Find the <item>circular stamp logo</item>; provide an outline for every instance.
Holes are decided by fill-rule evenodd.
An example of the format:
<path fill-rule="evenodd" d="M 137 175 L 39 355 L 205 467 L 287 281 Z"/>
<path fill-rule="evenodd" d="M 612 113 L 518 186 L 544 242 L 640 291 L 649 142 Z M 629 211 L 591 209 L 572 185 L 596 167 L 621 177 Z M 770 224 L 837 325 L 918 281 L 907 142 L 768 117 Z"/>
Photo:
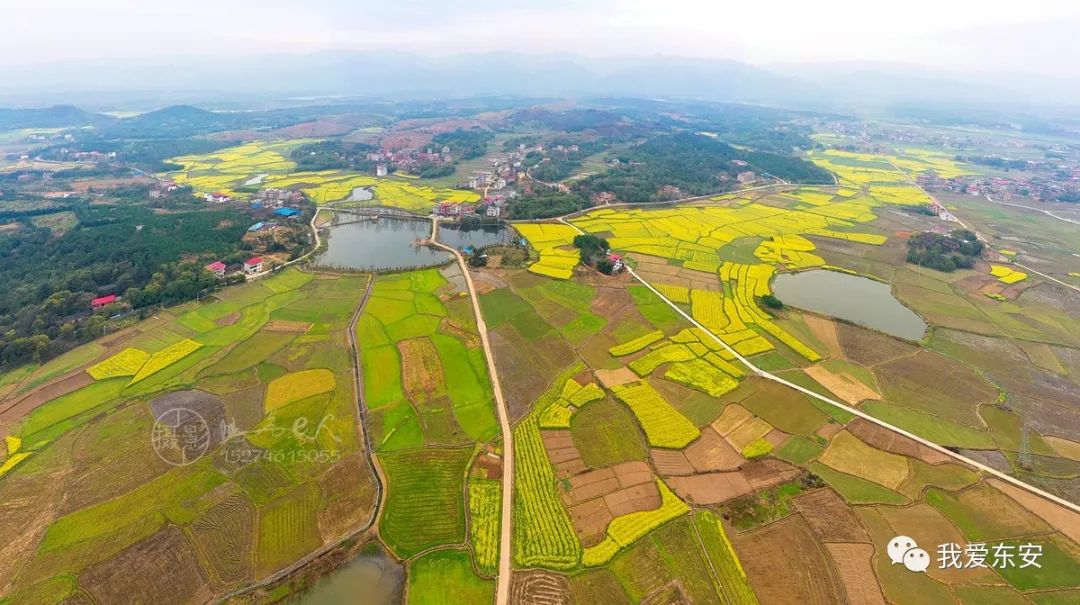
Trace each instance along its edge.
<path fill-rule="evenodd" d="M 182 466 L 190 464 L 201 458 L 209 449 L 211 438 L 210 426 L 201 415 L 193 410 L 181 406 L 164 411 L 156 420 L 151 435 L 152 446 L 157 455 L 168 464 L 175 466 Z"/>

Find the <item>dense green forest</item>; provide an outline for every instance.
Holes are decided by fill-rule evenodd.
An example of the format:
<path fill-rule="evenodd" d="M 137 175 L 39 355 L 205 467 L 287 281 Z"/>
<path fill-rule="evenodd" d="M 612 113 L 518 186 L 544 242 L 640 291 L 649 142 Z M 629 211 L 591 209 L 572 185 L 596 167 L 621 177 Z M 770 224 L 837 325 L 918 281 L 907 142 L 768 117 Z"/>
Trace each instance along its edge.
<path fill-rule="evenodd" d="M 526 220 L 558 216 L 582 209 L 589 205 L 589 200 L 579 192 L 564 193 L 551 189 L 540 187 L 532 193 L 520 195 L 510 201 L 508 205 L 513 218 Z"/>
<path fill-rule="evenodd" d="M 613 192 L 621 202 L 653 202 L 665 199 L 661 192 L 663 186 L 677 187 L 684 196 L 697 196 L 721 192 L 729 189 L 736 173 L 748 168 L 735 165 L 735 159 L 750 163 L 750 168 L 790 182 L 811 183 L 833 183 L 831 175 L 825 170 L 801 159 L 765 152 L 749 152 L 739 150 L 713 137 L 687 133 L 654 137 L 618 155 L 620 163 L 606 172 L 590 177 L 580 184 L 586 193 Z"/>
<path fill-rule="evenodd" d="M 73 207 L 80 224 L 59 237 L 25 219 L 18 230 L 0 239 L 0 281 L 6 285 L 0 292 L 0 331 L 4 336 L 0 348 L 0 365 L 6 366 L 51 357 L 103 333 L 106 319 L 116 308 L 90 313 L 90 299 L 107 294 L 121 294 L 124 303 L 134 308 L 175 303 L 194 298 L 197 293 L 217 282 L 202 269 L 203 259 L 238 259 L 244 255 L 239 246 L 248 220 L 240 210 L 230 209 L 159 214 L 139 205 L 93 206 L 79 204 Z M 187 261 L 196 256 L 200 261 Z"/>
<path fill-rule="evenodd" d="M 450 155 L 457 159 L 473 159 L 481 156 L 486 153 L 488 143 L 495 136 L 490 131 L 478 129 L 463 130 L 459 129 L 451 132 L 436 134 L 432 140 L 435 145 L 450 147 Z"/>
<path fill-rule="evenodd" d="M 368 159 L 367 154 L 377 150 L 374 146 L 358 143 L 349 143 L 338 140 L 325 140 L 300 146 L 291 153 L 291 159 L 297 163 L 298 169 L 316 171 L 325 170 L 350 169 L 362 172 L 375 172 L 377 162 Z"/>

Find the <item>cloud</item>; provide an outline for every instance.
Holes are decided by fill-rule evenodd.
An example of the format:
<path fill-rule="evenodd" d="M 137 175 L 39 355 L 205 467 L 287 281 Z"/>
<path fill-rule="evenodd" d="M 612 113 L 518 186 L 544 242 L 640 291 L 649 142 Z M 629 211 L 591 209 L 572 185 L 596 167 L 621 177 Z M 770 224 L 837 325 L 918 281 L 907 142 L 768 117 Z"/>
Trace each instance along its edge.
<path fill-rule="evenodd" d="M 238 56 L 271 53 L 302 53 L 323 50 L 393 50 L 434 55 L 464 52 L 576 53 L 588 56 L 655 55 L 734 59 L 757 63 L 804 61 L 872 60 L 914 63 L 946 69 L 970 69 L 979 65 L 1003 65 L 1045 73 L 1080 75 L 1080 65 L 1070 59 L 1080 55 L 1080 44 L 1075 33 L 1080 22 L 1080 4 L 1070 0 L 989 0 L 979 3 L 909 0 L 901 4 L 845 0 L 806 2 L 763 0 L 745 3 L 680 0 L 454 0 L 415 0 L 408 2 L 329 0 L 193 0 L 171 3 L 136 0 L 37 0 L 33 2 L 7 2 L 5 36 L 0 38 L 0 62 L 10 65 L 79 58 L 208 55 Z"/>

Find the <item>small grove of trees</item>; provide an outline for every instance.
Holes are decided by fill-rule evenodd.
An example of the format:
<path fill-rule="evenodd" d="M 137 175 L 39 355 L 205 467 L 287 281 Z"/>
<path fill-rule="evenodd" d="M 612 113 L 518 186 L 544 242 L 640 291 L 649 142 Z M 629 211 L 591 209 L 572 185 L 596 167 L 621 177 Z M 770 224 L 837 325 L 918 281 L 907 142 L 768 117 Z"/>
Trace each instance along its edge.
<path fill-rule="evenodd" d="M 767 294 L 761 297 L 762 301 L 766 307 L 771 309 L 778 310 L 782 310 L 784 307 L 784 303 L 773 294 Z"/>
<path fill-rule="evenodd" d="M 946 235 L 929 232 L 925 232 L 913 235 L 908 240 L 907 262 L 945 272 L 951 272 L 959 268 L 972 268 L 977 258 L 981 256 L 984 246 L 973 232 L 961 228 Z"/>
<path fill-rule="evenodd" d="M 614 263 L 608 258 L 607 253 L 609 246 L 608 242 L 603 238 L 593 235 L 584 234 L 576 236 L 573 241 L 574 246 L 579 249 L 580 261 L 587 266 L 593 266 L 602 273 L 609 275 L 613 272 L 614 267 Z"/>

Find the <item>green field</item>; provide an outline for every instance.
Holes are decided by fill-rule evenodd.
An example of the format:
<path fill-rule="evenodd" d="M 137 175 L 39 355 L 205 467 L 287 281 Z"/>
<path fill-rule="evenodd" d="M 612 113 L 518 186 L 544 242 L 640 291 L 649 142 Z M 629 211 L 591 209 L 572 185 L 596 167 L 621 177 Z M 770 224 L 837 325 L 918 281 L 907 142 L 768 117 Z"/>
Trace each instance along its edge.
<path fill-rule="evenodd" d="M 382 454 L 378 457 L 387 477 L 387 493 L 384 512 L 380 520 L 380 535 L 389 548 L 398 556 L 407 557 L 434 546 L 463 542 L 465 538 L 465 505 L 463 495 L 465 472 L 472 455 L 472 448 L 459 449 L 407 451 Z"/>
<path fill-rule="evenodd" d="M 481 579 L 474 572 L 467 552 L 454 550 L 443 550 L 430 553 L 410 562 L 408 587 L 409 603 L 425 605 L 451 605 L 461 603 L 486 603 L 493 600 L 495 587 L 493 581 Z"/>
<path fill-rule="evenodd" d="M 635 421 L 633 413 L 625 406 L 607 399 L 588 404 L 573 415 L 570 421 L 570 428 L 574 441 L 586 464 L 592 468 L 602 468 L 621 462 L 633 460 L 646 460 L 648 456 L 644 436 Z"/>
<path fill-rule="evenodd" d="M 264 392 L 273 381 L 289 374 L 349 376 L 351 363 L 343 334 L 368 278 L 359 276 L 317 278 L 286 270 L 255 283 L 222 290 L 215 297 L 162 312 L 135 331 L 117 336 L 114 351 L 144 350 L 115 378 L 103 378 L 47 401 L 16 425 L 20 451 L 29 456 L 3 478 L 12 485 L 35 485 L 28 510 L 12 510 L 0 527 L 27 527 L 27 514 L 47 510 L 35 523 L 42 523 L 43 538 L 24 552 L 12 594 L 43 580 L 48 575 L 73 574 L 107 562 L 127 549 L 158 538 L 158 531 L 169 524 L 185 529 L 208 518 L 248 524 L 247 539 L 224 526 L 210 533 L 226 541 L 207 540 L 206 526 L 187 534 L 208 550 L 207 563 L 227 586 L 243 581 L 245 573 L 270 574 L 339 536 L 319 519 L 334 500 L 323 498 L 319 480 L 332 470 L 332 459 L 315 456 L 311 452 L 348 454 L 360 448 L 352 380 L 330 382 L 330 390 L 311 397 L 302 389 L 288 391 L 299 398 L 267 414 L 262 405 Z M 228 444 L 275 454 L 251 464 L 229 462 L 220 450 L 212 450 L 189 466 L 169 467 L 151 450 L 152 401 L 170 392 L 182 404 L 195 389 L 211 397 L 200 411 L 249 433 Z M 370 478 L 364 472 L 333 479 L 334 489 L 350 492 L 358 514 L 373 505 Z M 46 376 L 102 357 L 99 342 L 78 348 L 28 375 Z M 306 318 L 315 323 L 304 336 L 261 331 L 272 315 Z M 39 481 L 63 471 L 69 495 L 64 508 L 46 506 L 53 490 Z M 257 506 L 246 515 L 207 514 L 226 502 L 242 502 L 246 493 Z M 236 313 L 237 321 L 218 326 L 217 319 Z M 74 460 L 69 453 L 80 443 L 81 456 Z M 313 314 L 311 300 L 322 301 L 320 311 Z"/>

